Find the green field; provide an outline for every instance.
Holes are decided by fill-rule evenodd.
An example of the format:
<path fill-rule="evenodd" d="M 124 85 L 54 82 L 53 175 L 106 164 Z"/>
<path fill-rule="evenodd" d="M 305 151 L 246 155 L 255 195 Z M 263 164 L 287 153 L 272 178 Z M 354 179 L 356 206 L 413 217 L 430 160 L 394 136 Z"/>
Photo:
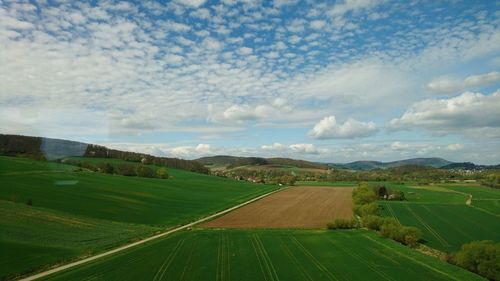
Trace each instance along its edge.
<path fill-rule="evenodd" d="M 154 179 L 111 175 L 79 170 L 72 166 L 20 158 L 0 157 L 0 208 L 2 212 L 0 219 L 0 243 L 3 253 L 0 257 L 0 278 L 42 268 L 48 265 L 98 252 L 150 234 L 156 231 L 192 221 L 245 201 L 274 189 L 276 187 L 236 181 L 173 169 L 169 169 L 170 179 Z M 32 207 L 26 204 L 31 199 Z"/>
<path fill-rule="evenodd" d="M 461 245 L 476 240 L 489 240 L 500 241 L 500 211 L 497 207 L 500 191 L 475 184 L 465 184 L 461 185 L 451 184 L 444 184 L 433 186 L 397 186 L 392 188 L 404 191 L 408 201 L 398 202 L 380 201 L 383 211 L 383 215 L 397 218 L 403 225 L 414 226 L 420 229 L 423 233 L 424 244 L 443 251 L 449 252 L 458 250 Z M 465 205 L 470 193 L 473 197 L 472 206 Z"/>
<path fill-rule="evenodd" d="M 2 251 L 0 258 L 0 279 L 6 275 L 29 271 L 43 265 L 52 264 L 62 260 L 67 260 L 80 256 L 84 256 L 142 237 L 149 235 L 161 228 L 138 224 L 132 224 L 73 216 L 65 213 L 43 208 L 14 203 L 8 201 L 0 200 L 0 212 L 2 216 L 0 220 L 0 247 Z"/>
<path fill-rule="evenodd" d="M 48 280 L 250 280 L 382 280 L 447 280 L 483 280 L 476 275 L 462 269 L 417 252 L 392 241 L 381 238 L 372 232 L 360 230 L 350 231 L 335 231 L 263 230 L 255 231 L 233 230 L 192 230 L 174 234 L 170 236 L 126 251 L 49 277 Z"/>

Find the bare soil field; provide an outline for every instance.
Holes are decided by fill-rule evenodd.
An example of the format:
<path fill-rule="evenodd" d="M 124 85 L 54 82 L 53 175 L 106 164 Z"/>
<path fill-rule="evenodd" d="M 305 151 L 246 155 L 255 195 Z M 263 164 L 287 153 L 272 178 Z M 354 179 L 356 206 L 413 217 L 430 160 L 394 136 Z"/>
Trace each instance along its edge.
<path fill-rule="evenodd" d="M 200 226 L 211 228 L 324 228 L 328 222 L 330 222 L 337 218 L 351 219 L 353 215 L 352 210 L 352 187 L 335 187 L 305 186 L 286 189 L 244 206 L 236 210 L 216 219 L 203 224 Z"/>

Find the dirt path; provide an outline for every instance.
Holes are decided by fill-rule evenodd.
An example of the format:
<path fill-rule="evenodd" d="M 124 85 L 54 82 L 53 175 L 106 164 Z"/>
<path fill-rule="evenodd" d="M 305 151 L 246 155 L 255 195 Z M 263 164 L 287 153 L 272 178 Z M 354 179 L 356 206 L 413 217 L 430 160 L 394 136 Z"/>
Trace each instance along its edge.
<path fill-rule="evenodd" d="M 352 188 L 348 187 L 332 187 L 309 186 L 289 188 L 285 191 L 274 194 L 263 199 L 247 205 L 235 211 L 209 222 L 203 224 L 202 227 L 221 228 L 324 228 L 328 222 L 330 222 L 337 218 L 349 219 L 353 217 L 352 208 Z"/>
<path fill-rule="evenodd" d="M 22 281 L 27 281 L 34 280 L 68 269 L 87 263 L 91 261 L 111 255 L 125 250 L 148 242 L 168 235 L 178 231 L 186 229 L 195 225 L 206 221 L 227 213 L 275 193 L 281 191 L 285 190 L 288 188 L 283 188 L 261 195 L 250 200 L 235 206 L 198 220 L 167 231 L 144 239 L 139 241 L 134 242 L 109 251 L 74 262 L 51 269 L 43 272 L 20 279 Z"/>

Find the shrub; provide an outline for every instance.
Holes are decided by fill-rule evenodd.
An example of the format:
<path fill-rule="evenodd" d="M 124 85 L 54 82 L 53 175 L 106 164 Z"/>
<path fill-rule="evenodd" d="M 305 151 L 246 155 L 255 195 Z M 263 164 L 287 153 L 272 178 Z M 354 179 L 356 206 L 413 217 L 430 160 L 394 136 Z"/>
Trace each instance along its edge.
<path fill-rule="evenodd" d="M 368 216 L 371 215 L 378 215 L 378 211 L 379 207 L 377 203 L 375 202 L 370 203 L 362 205 L 355 205 L 354 208 L 354 213 L 362 217 Z"/>
<path fill-rule="evenodd" d="M 119 164 L 117 168 L 118 170 L 118 174 L 125 176 L 137 176 L 136 170 L 135 170 L 134 166 L 130 164 L 122 163 L 123 164 Z"/>
<path fill-rule="evenodd" d="M 353 190 L 352 199 L 353 197 L 354 204 L 358 205 L 362 205 L 371 203 L 376 201 L 378 198 L 376 194 L 373 189 L 369 187 L 367 183 L 361 182 L 358 187 Z"/>
<path fill-rule="evenodd" d="M 364 217 L 363 218 L 363 226 L 367 227 L 369 229 L 379 231 L 381 226 L 384 222 L 385 219 L 381 217 L 374 215 L 369 215 Z"/>
<path fill-rule="evenodd" d="M 156 172 L 157 177 L 161 179 L 165 179 L 168 178 L 168 173 L 166 168 L 162 167 L 163 168 L 159 168 Z"/>
<path fill-rule="evenodd" d="M 402 225 L 395 220 L 396 219 L 390 218 L 385 218 L 380 228 L 380 233 L 383 237 L 390 238 L 396 240 L 399 234 L 399 230 L 401 226 Z"/>
<path fill-rule="evenodd" d="M 85 161 L 81 163 L 81 166 L 82 168 L 94 171 L 98 170 L 97 169 L 97 168 L 89 162 Z"/>
<path fill-rule="evenodd" d="M 413 247 L 417 246 L 419 241 L 420 241 L 422 234 L 420 230 L 418 228 L 414 227 L 403 226 L 399 229 L 398 240 L 395 240 L 402 243 L 411 247 Z"/>
<path fill-rule="evenodd" d="M 357 221 L 353 219 L 336 219 L 332 222 L 327 224 L 327 228 L 330 229 L 348 229 L 357 228 Z"/>
<path fill-rule="evenodd" d="M 109 174 L 113 174 L 115 169 L 114 170 L 114 166 L 109 163 L 102 162 L 97 164 L 97 167 L 100 172 Z"/>
<path fill-rule="evenodd" d="M 141 164 L 137 168 L 137 175 L 140 177 L 152 178 L 155 177 L 155 171 L 149 167 Z"/>
<path fill-rule="evenodd" d="M 500 244 L 489 240 L 482 241 L 474 241 L 470 243 L 462 245 L 461 249 L 455 254 L 452 260 L 455 264 L 464 268 L 470 271 L 475 272 L 483 276 L 492 280 L 500 280 Z"/>

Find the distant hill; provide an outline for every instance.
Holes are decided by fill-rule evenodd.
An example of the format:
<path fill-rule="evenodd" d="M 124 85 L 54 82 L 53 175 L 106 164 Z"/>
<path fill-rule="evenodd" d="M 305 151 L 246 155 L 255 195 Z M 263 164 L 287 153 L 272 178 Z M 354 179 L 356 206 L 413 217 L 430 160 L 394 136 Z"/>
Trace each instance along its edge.
<path fill-rule="evenodd" d="M 303 160 L 299 160 L 287 158 L 272 158 L 250 157 L 238 157 L 234 156 L 218 155 L 220 156 L 203 157 L 195 160 L 204 165 L 217 166 L 224 166 L 228 168 L 234 168 L 244 166 L 276 165 L 277 166 L 290 166 L 299 168 L 320 169 L 325 169 L 327 168 L 326 164 L 316 163 L 308 161 Z"/>
<path fill-rule="evenodd" d="M 112 149 L 103 146 L 73 141 L 40 137 L 0 134 L 0 155 L 25 157 L 43 160 L 54 160 L 72 156 L 76 156 L 102 158 L 110 158 L 136 162 L 144 161 L 148 163 L 178 169 L 204 173 L 209 173 L 208 169 L 196 161 L 173 158 L 159 157 L 141 153 L 129 152 Z"/>
<path fill-rule="evenodd" d="M 216 155 L 218 156 L 202 157 L 194 160 L 204 165 L 222 166 L 226 166 L 234 164 L 243 159 L 248 157 L 242 157 L 223 155 Z"/>
<path fill-rule="evenodd" d="M 477 165 L 471 162 L 462 162 L 458 163 L 453 163 L 440 167 L 440 169 L 453 170 L 476 170 L 495 169 L 500 169 L 500 164 L 496 165 Z"/>
<path fill-rule="evenodd" d="M 370 170 L 379 168 L 382 169 L 391 168 L 410 165 L 422 166 L 426 166 L 431 167 L 438 168 L 454 163 L 447 160 L 440 158 L 414 158 L 410 159 L 395 161 L 388 162 L 370 161 L 357 161 L 349 163 L 342 164 L 338 164 L 332 163 L 327 166 L 343 169 L 360 170 Z"/>

